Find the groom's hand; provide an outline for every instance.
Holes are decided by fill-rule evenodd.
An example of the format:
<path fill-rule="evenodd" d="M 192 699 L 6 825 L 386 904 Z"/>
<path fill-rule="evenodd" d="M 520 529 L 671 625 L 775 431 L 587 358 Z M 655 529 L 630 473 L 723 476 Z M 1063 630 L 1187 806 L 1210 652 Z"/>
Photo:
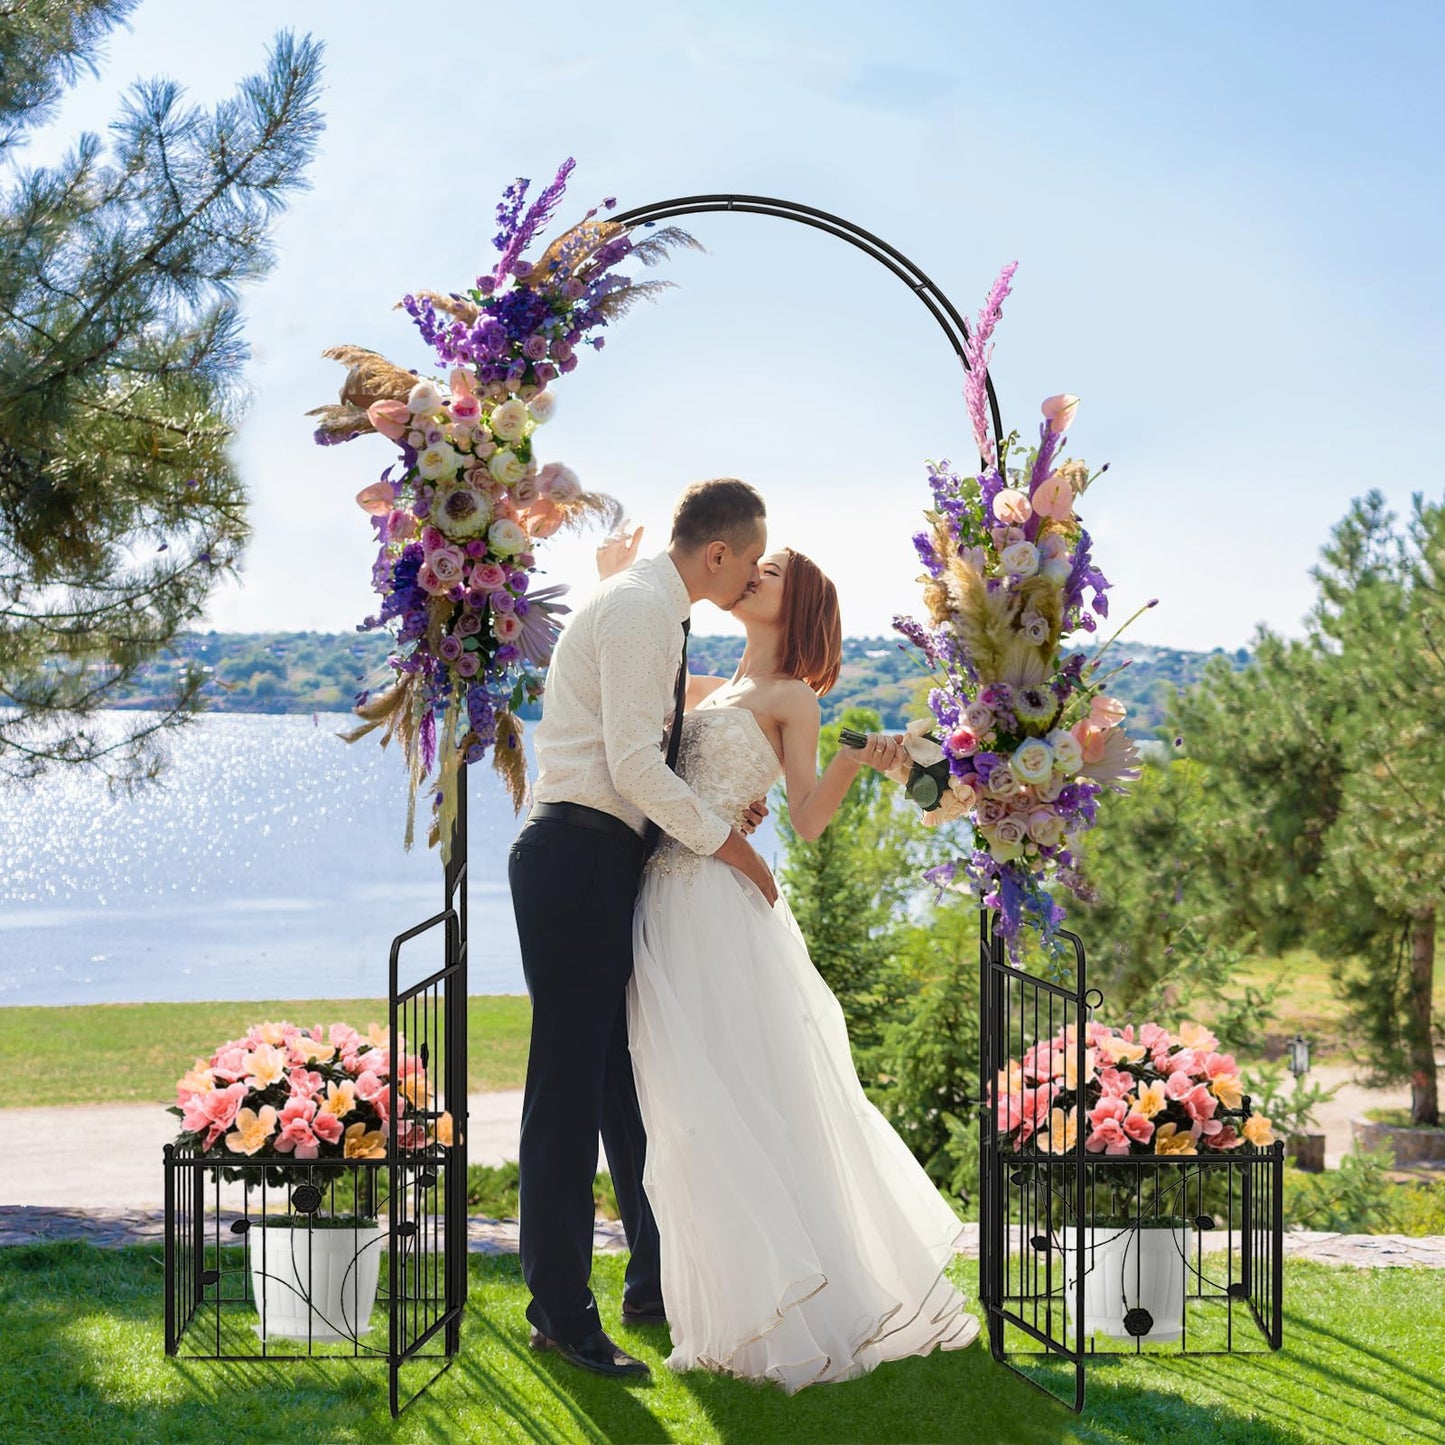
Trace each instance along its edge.
<path fill-rule="evenodd" d="M 753 849 L 739 829 L 734 828 L 723 844 L 713 856 L 733 867 L 757 887 L 771 907 L 777 901 L 778 891 L 772 873 L 757 852 Z"/>
<path fill-rule="evenodd" d="M 747 812 L 740 826 L 741 831 L 746 835 L 751 835 L 768 814 L 769 810 L 764 800 L 758 800 L 749 805 Z"/>

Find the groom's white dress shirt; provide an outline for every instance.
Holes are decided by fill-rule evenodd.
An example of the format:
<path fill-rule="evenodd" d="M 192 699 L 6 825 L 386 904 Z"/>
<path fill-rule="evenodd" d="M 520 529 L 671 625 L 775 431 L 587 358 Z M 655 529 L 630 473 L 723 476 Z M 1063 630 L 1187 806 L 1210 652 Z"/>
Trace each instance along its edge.
<path fill-rule="evenodd" d="M 689 617 L 691 604 L 687 589 L 670 557 L 664 552 L 608 579 L 570 618 L 560 638 L 547 675 L 542 718 L 535 735 L 539 774 L 532 793 L 536 802 L 575 802 L 612 814 L 641 834 L 647 817 L 694 852 L 711 856 L 732 831 L 667 765 L 662 747 L 683 645 L 682 623 Z"/>

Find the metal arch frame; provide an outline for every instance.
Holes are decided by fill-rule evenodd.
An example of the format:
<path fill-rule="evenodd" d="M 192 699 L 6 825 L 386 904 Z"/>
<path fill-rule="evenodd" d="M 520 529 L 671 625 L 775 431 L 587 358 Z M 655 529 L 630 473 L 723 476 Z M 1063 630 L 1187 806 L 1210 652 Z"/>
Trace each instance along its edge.
<path fill-rule="evenodd" d="M 764 215 L 799 223 L 839 238 L 866 254 L 904 282 L 928 310 L 943 331 L 965 370 L 970 370 L 965 350 L 969 335 L 967 324 L 953 303 L 922 269 L 892 246 L 862 228 L 831 213 L 796 202 L 756 195 L 709 194 L 675 198 L 634 207 L 612 218 L 615 223 L 629 228 L 647 226 L 683 215 L 736 212 Z M 997 463 L 1001 469 L 1004 463 L 1004 435 L 999 407 L 991 376 L 984 374 Z M 980 458 L 985 470 L 990 463 Z"/>

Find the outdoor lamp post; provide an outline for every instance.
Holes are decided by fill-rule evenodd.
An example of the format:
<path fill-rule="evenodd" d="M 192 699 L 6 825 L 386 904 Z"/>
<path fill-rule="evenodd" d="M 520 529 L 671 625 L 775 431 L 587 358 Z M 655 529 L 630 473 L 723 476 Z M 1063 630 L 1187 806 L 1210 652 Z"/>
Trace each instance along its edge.
<path fill-rule="evenodd" d="M 1298 1081 L 1308 1070 L 1310 1061 L 1308 1040 L 1297 1033 L 1287 1044 L 1288 1068 Z"/>

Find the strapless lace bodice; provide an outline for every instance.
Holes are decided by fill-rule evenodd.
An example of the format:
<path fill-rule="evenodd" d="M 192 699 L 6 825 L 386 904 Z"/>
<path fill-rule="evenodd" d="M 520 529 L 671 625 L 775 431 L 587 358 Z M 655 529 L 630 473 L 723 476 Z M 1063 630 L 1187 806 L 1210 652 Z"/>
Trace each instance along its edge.
<path fill-rule="evenodd" d="M 749 804 L 764 797 L 782 775 L 781 764 L 753 714 L 743 707 L 712 707 L 684 714 L 677 770 L 701 800 L 733 827 L 742 822 Z M 649 865 L 665 872 L 690 871 L 699 857 L 665 834 Z"/>

